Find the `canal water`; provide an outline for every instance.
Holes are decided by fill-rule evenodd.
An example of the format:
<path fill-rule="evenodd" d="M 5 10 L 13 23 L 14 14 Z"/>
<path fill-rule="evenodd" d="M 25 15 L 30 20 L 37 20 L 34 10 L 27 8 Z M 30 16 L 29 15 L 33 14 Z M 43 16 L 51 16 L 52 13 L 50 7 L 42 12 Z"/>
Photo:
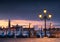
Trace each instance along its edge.
<path fill-rule="evenodd" d="M 0 42 L 60 42 L 60 38 L 0 38 Z"/>

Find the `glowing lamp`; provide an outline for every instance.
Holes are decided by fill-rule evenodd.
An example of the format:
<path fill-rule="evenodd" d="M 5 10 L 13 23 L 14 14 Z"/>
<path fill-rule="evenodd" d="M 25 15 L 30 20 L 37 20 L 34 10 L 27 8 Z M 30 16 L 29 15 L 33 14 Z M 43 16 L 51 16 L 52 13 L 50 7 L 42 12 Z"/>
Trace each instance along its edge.
<path fill-rule="evenodd" d="M 46 14 L 47 10 L 45 8 L 44 10 L 44 14 Z"/>
<path fill-rule="evenodd" d="M 53 16 L 50 14 L 47 16 L 50 18 Z"/>
<path fill-rule="evenodd" d="M 42 18 L 42 15 L 40 13 L 39 18 Z"/>

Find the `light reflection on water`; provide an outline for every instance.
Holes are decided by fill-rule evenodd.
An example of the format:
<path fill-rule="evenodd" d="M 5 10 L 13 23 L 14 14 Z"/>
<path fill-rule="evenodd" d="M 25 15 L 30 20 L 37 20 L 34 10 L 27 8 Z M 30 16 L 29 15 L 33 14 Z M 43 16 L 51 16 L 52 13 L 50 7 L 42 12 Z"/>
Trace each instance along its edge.
<path fill-rule="evenodd" d="M 0 42 L 60 42 L 60 38 L 0 38 Z"/>

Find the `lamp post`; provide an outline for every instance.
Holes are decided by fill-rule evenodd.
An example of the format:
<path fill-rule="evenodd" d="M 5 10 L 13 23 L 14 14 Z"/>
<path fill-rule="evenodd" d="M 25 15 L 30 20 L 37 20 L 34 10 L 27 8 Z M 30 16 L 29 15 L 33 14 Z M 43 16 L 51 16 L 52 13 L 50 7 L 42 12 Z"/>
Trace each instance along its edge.
<path fill-rule="evenodd" d="M 31 24 L 30 22 L 29 25 L 29 37 L 31 37 L 31 33 L 30 30 L 31 26 L 30 28 Z"/>
<path fill-rule="evenodd" d="M 44 14 L 45 15 L 39 14 L 39 18 L 42 19 L 44 19 L 45 25 L 45 36 L 44 34 L 45 38 L 47 36 L 46 33 L 46 20 L 50 19 L 48 20 L 50 20 L 52 16 L 53 15 L 49 14 L 47 16 L 46 12 L 47 14 L 47 10 L 45 9 L 43 10 Z"/>

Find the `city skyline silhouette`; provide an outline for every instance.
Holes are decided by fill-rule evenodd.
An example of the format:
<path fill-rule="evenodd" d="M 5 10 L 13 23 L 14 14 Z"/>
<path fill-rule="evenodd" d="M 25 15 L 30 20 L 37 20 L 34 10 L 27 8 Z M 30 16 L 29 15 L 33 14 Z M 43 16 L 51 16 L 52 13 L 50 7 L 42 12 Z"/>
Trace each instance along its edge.
<path fill-rule="evenodd" d="M 27 20 L 10 20 L 11 28 L 13 25 L 17 25 L 17 24 L 21 26 L 29 28 L 27 27 L 29 27 L 29 23 L 31 23 L 31 27 L 37 26 L 37 28 L 41 28 L 41 25 L 44 29 L 44 21 L 43 20 L 39 21 Z M 60 24 L 58 22 L 48 21 L 47 22 L 47 28 L 49 28 L 50 24 L 51 23 L 52 23 L 52 27 L 56 27 L 60 28 Z M 9 19 L 7 20 L 0 20 L 0 27 L 6 27 L 4 28 L 8 27 Z"/>

